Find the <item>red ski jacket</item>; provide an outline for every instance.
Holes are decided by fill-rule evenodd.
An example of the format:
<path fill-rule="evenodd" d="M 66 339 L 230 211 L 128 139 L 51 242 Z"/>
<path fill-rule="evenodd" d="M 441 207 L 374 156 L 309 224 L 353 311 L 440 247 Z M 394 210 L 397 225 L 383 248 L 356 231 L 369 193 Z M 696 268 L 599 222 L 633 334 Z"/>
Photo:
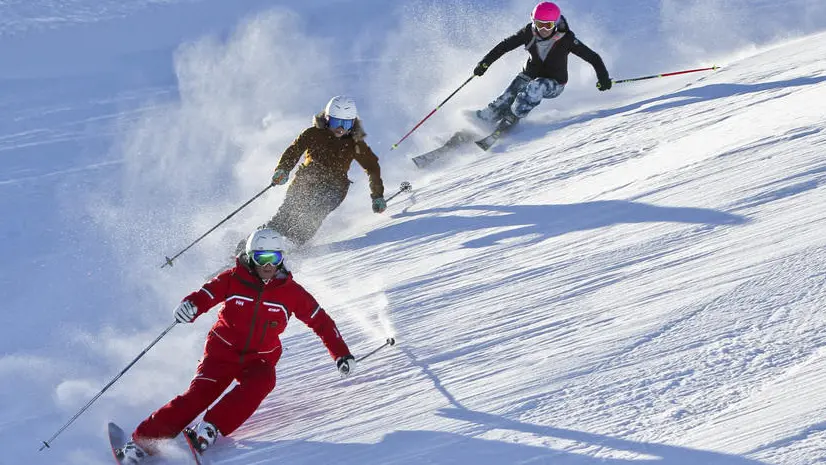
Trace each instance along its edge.
<path fill-rule="evenodd" d="M 284 278 L 276 278 L 265 284 L 245 263 L 242 258 L 238 258 L 234 267 L 221 273 L 185 298 L 198 307 L 198 317 L 216 305 L 223 303 L 218 315 L 218 319 L 211 329 L 205 347 L 205 357 L 213 357 L 240 363 L 260 359 L 275 365 L 280 357 L 282 350 L 279 336 L 286 328 L 290 317 L 294 315 L 318 335 L 334 359 L 351 354 L 332 319 L 306 290 L 294 281 L 290 272 Z"/>

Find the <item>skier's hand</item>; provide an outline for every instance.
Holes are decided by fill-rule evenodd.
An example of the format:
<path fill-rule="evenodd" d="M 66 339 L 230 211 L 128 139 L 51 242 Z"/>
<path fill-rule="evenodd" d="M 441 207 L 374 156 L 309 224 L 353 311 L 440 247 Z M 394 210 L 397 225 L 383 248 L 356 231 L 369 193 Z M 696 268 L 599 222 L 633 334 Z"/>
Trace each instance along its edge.
<path fill-rule="evenodd" d="M 336 365 L 339 372 L 342 378 L 346 377 L 353 373 L 355 370 L 356 363 L 355 358 L 351 355 L 345 355 L 347 356 L 339 357 L 336 361 Z"/>
<path fill-rule="evenodd" d="M 272 177 L 272 185 L 281 185 L 286 184 L 289 177 L 289 173 L 285 170 L 281 169 L 276 169 Z"/>
<path fill-rule="evenodd" d="M 383 213 L 386 209 L 387 206 L 386 201 L 383 197 L 378 197 L 373 199 L 372 204 L 372 209 L 374 213 Z"/>
<path fill-rule="evenodd" d="M 185 300 L 178 305 L 173 314 L 175 319 L 179 323 L 191 323 L 195 319 L 198 310 L 196 306 L 190 302 Z"/>
<path fill-rule="evenodd" d="M 605 91 L 611 89 L 613 82 L 610 78 L 606 78 L 608 79 L 601 79 L 597 82 L 596 87 L 601 91 Z"/>
<path fill-rule="evenodd" d="M 491 65 L 483 61 L 478 63 L 473 72 L 475 76 L 483 76 L 489 67 Z"/>

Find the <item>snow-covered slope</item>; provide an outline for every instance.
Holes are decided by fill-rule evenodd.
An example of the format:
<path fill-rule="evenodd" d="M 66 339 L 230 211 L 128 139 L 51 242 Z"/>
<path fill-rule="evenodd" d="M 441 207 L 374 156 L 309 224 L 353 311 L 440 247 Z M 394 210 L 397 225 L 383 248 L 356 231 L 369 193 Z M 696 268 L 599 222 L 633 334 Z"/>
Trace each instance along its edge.
<path fill-rule="evenodd" d="M 158 270 L 164 255 L 174 253 L 264 186 L 278 152 L 332 94 L 348 91 L 361 99 L 372 146 L 382 155 L 387 189 L 410 179 L 416 192 L 396 198 L 384 216 L 370 215 L 363 174 L 353 169 L 354 189 L 306 254 L 291 259 L 297 278 L 331 311 L 356 355 L 367 353 L 393 334 L 399 343 L 367 359 L 354 377 L 340 381 L 320 343 L 297 321 L 288 329 L 276 389 L 247 424 L 211 451 L 214 464 L 315 463 L 803 464 L 826 463 L 825 264 L 824 223 L 826 65 L 822 59 L 826 33 L 779 41 L 774 23 L 749 34 L 720 33 L 718 72 L 618 86 L 607 94 L 594 91 L 592 71 L 572 59 L 572 83 L 560 99 L 545 103 L 489 154 L 463 153 L 427 172 L 417 171 L 406 159 L 461 124 L 453 110 L 483 104 L 504 86 L 523 57 L 509 56 L 473 84 L 395 153 L 388 147 L 463 79 L 479 54 L 522 21 L 532 2 L 481 2 L 475 12 L 468 3 L 385 6 L 385 2 L 338 2 L 340 18 L 320 17 L 330 1 L 269 10 L 251 1 L 247 10 L 212 1 L 101 3 L 76 15 L 63 14 L 43 30 L 38 1 L 28 4 L 38 13 L 3 23 L 6 62 L 18 63 L 2 72 L 2 169 L 0 211 L 4 219 L 0 284 L 6 297 L 0 345 L 0 442 L 7 451 L 0 463 L 109 464 L 104 423 L 113 418 L 128 429 L 187 385 L 211 318 L 174 330 L 54 443 L 52 451 L 36 449 L 169 324 L 169 308 L 226 259 L 226 249 L 277 206 L 281 192 L 271 193 L 185 255 L 173 269 Z M 643 2 L 621 31 L 608 18 L 621 6 L 598 1 L 565 7 L 584 40 L 606 56 L 615 79 L 706 63 L 703 53 L 714 38 L 693 36 L 696 23 L 686 12 L 715 11 L 713 24 L 735 26 L 769 6 L 761 0 L 737 17 L 738 2 Z M 824 31 L 819 2 L 789 1 L 773 18 L 799 22 L 801 32 Z M 652 61 L 624 62 L 629 42 L 656 43 L 655 27 L 694 40 L 695 49 L 664 41 L 637 49 Z M 174 24 L 193 10 L 204 13 L 200 27 L 178 31 Z M 355 40 L 342 48 L 348 24 L 379 25 Z M 27 60 L 25 49 L 47 52 L 53 60 Z M 71 45 L 91 43 L 101 55 L 83 54 Z M 329 38 L 313 33 L 318 25 L 331 25 Z M 263 130 L 258 123 L 267 113 L 276 124 Z M 469 27 L 496 18 L 489 31 Z M 412 9 L 425 21 L 405 21 Z M 407 46 L 403 61 L 392 51 Z M 448 24 L 467 34 L 453 37 Z"/>
<path fill-rule="evenodd" d="M 349 322 L 368 300 L 384 297 L 401 346 L 366 364 L 365 373 L 318 400 L 318 390 L 328 390 L 323 357 L 315 367 L 299 356 L 286 359 L 280 372 L 283 381 L 260 415 L 234 439 L 246 457 L 265 463 L 270 453 L 291 464 L 335 459 L 347 463 L 634 463 L 640 459 L 669 463 L 815 463 L 824 457 L 826 313 L 824 226 L 826 124 L 820 102 L 826 101 L 826 66 L 818 57 L 826 37 L 822 34 L 757 53 L 703 79 L 674 86 L 674 90 L 583 115 L 530 121 L 494 155 L 469 155 L 425 181 L 409 201 L 396 203 L 389 218 L 345 235 L 301 266 L 311 288 L 338 300 L 351 295 L 340 319 Z M 231 463 L 240 452 L 225 449 L 215 454 Z M 316 342 L 301 338 L 293 349 L 303 352 Z M 355 341 L 366 350 L 381 339 Z M 777 55 L 786 57 L 782 69 L 774 67 Z"/>

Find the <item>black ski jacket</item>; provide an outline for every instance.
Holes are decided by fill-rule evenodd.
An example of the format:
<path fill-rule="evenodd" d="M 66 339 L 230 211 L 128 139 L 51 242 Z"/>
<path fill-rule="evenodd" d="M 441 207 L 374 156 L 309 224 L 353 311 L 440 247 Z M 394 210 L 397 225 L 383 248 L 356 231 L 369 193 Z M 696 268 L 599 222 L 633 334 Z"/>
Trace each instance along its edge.
<path fill-rule="evenodd" d="M 528 24 L 513 35 L 503 40 L 498 44 L 483 58 L 482 62 L 490 65 L 502 56 L 520 46 L 524 46 L 528 52 L 530 56 L 522 72 L 532 78 L 540 77 L 553 79 L 561 84 L 566 84 L 568 80 L 568 72 L 567 68 L 568 56 L 571 52 L 592 65 L 600 81 L 610 80 L 609 74 L 600 56 L 576 38 L 574 33 L 568 28 L 567 22 L 563 15 L 555 33 L 550 37 L 544 40 L 535 33 L 532 24 Z M 540 57 L 539 44 L 551 46 L 544 60 Z M 554 41 L 549 44 L 545 41 Z"/>

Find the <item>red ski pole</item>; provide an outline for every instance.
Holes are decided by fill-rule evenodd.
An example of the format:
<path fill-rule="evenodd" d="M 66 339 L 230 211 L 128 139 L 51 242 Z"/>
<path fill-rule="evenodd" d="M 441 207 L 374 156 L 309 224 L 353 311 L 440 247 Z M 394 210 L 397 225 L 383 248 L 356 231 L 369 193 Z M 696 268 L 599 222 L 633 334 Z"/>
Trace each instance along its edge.
<path fill-rule="evenodd" d="M 632 82 L 656 78 L 666 77 L 684 74 L 706 71 L 713 71 L 721 68 L 715 65 L 711 67 L 695 69 L 672 72 L 641 77 L 625 79 L 616 80 L 612 80 L 613 85 L 614 84 Z M 599 88 L 599 85 L 596 86 Z"/>
<path fill-rule="evenodd" d="M 449 100 L 457 93 L 475 77 L 475 75 L 471 75 L 468 79 L 435 108 L 423 119 L 396 143 L 391 146 L 391 151 L 397 148 L 399 144 L 403 141 L 409 136 L 420 126 L 428 119 L 437 111 Z"/>

